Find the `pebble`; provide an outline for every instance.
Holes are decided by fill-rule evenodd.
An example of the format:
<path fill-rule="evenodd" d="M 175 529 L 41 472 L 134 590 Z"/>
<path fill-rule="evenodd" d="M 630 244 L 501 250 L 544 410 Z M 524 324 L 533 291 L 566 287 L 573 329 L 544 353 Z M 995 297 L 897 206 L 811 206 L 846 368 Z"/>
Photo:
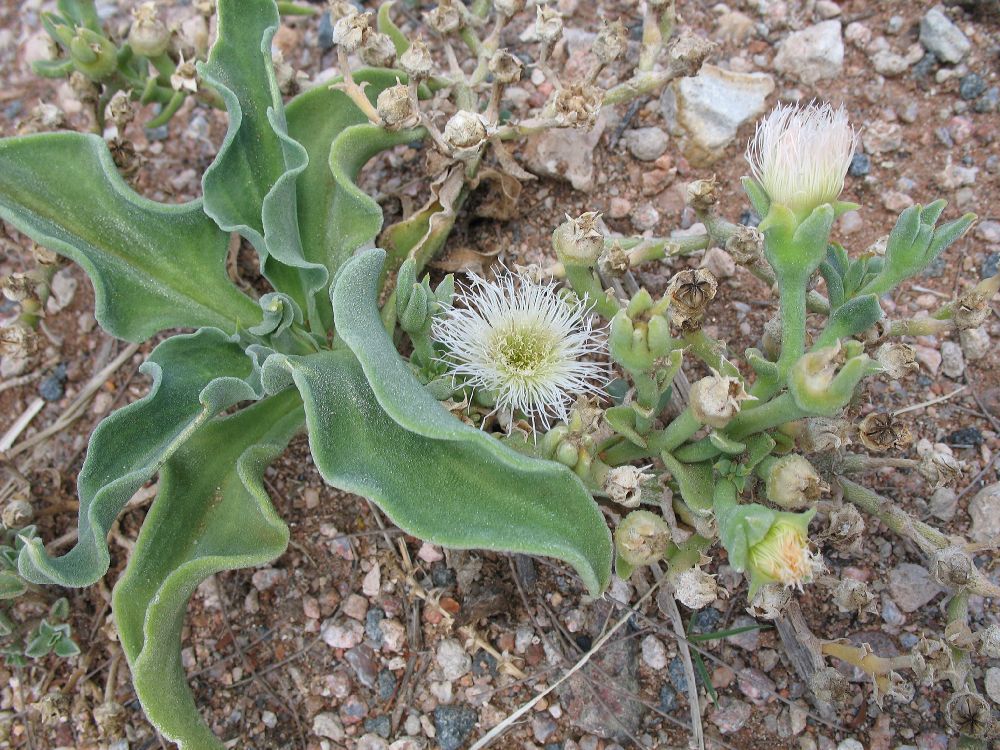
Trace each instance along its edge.
<path fill-rule="evenodd" d="M 373 734 L 365 734 L 359 738 L 355 746 L 356 750 L 388 750 L 388 744 L 385 739 Z"/>
<path fill-rule="evenodd" d="M 925 367 L 932 375 L 936 374 L 942 363 L 942 355 L 936 348 L 919 345 L 915 347 L 915 357 L 916 361 Z"/>
<path fill-rule="evenodd" d="M 558 728 L 557 724 L 551 717 L 540 714 L 532 718 L 532 732 L 536 741 L 540 743 L 544 743 L 555 734 Z"/>
<path fill-rule="evenodd" d="M 669 137 L 665 131 L 657 127 L 645 127 L 626 131 L 624 135 L 629 152 L 637 159 L 641 161 L 654 161 L 666 151 L 669 141 Z"/>
<path fill-rule="evenodd" d="M 937 583 L 932 579 L 927 569 L 920 565 L 912 563 L 901 563 L 890 571 L 888 583 L 889 590 L 892 597 L 902 611 L 908 613 L 916 611 L 928 603 L 938 595 L 941 590 Z M 1000 511 L 996 516 L 1000 520 Z"/>
<path fill-rule="evenodd" d="M 333 25 L 330 12 L 326 11 L 321 16 L 318 27 L 317 39 L 317 43 L 320 49 L 325 52 L 334 46 L 333 39 Z"/>
<path fill-rule="evenodd" d="M 642 232 L 654 229 L 658 224 L 660 220 L 660 214 L 653 205 L 648 203 L 641 205 L 635 209 L 631 217 L 632 223 L 636 230 Z"/>
<path fill-rule="evenodd" d="M 65 391 L 65 385 L 67 378 L 67 367 L 65 363 L 60 363 L 54 368 L 53 372 L 40 381 L 38 391 L 39 396 L 46 401 L 53 402 L 60 400 L 63 396 Z"/>
<path fill-rule="evenodd" d="M 406 633 L 405 628 L 398 620 L 392 619 L 387 619 L 379 622 L 379 628 L 383 636 L 382 645 L 383 650 L 395 653 L 402 653 L 406 642 Z"/>
<path fill-rule="evenodd" d="M 990 220 L 979 223 L 975 228 L 974 233 L 977 238 L 990 243 L 996 244 L 1000 243 L 1000 221 Z M 984 270 L 983 276 L 991 276 L 997 272 L 987 273 Z"/>
<path fill-rule="evenodd" d="M 668 675 L 673 685 L 679 693 L 685 693 L 688 688 L 684 666 L 681 657 L 678 655 L 673 658 L 668 666 Z"/>
<path fill-rule="evenodd" d="M 313 734 L 319 737 L 330 739 L 339 742 L 344 740 L 345 734 L 341 723 L 337 717 L 333 714 L 328 712 L 324 712 L 314 716 L 312 727 Z"/>
<path fill-rule="evenodd" d="M 904 74 L 909 66 L 909 61 L 904 57 L 890 50 L 879 50 L 871 56 L 873 66 L 877 73 L 886 77 L 895 77 Z"/>
<path fill-rule="evenodd" d="M 980 327 L 975 329 L 968 329 L 960 332 L 960 340 L 966 360 L 971 361 L 982 359 L 991 349 L 991 342 L 990 337 L 985 328 Z"/>
<path fill-rule="evenodd" d="M 346 651 L 344 655 L 345 659 L 352 668 L 360 681 L 365 687 L 372 688 L 377 684 L 377 666 L 374 659 L 374 653 L 370 647 L 364 644 L 359 645 Z"/>
<path fill-rule="evenodd" d="M 378 696 L 381 701 L 386 701 L 392 698 L 395 693 L 398 683 L 395 673 L 389 669 L 383 669 L 378 673 L 377 682 Z"/>
<path fill-rule="evenodd" d="M 949 340 L 942 343 L 941 348 L 942 363 L 941 367 L 944 374 L 950 378 L 957 379 L 961 377 L 965 370 L 965 363 L 962 349 L 958 343 Z"/>
<path fill-rule="evenodd" d="M 622 219 L 629 215 L 632 209 L 632 203 L 628 199 L 620 197 L 612 197 L 609 202 L 608 217 L 615 219 Z"/>
<path fill-rule="evenodd" d="M 470 706 L 466 704 L 457 704 L 453 705 L 439 706 L 434 709 L 433 718 L 437 741 L 442 750 L 458 750 L 463 747 L 466 739 L 475 727 L 478 717 L 477 712 Z"/>
<path fill-rule="evenodd" d="M 947 487 L 939 487 L 932 493 L 929 504 L 929 509 L 932 515 L 940 520 L 949 521 L 954 517 L 957 507 L 957 494 L 954 489 Z"/>
<path fill-rule="evenodd" d="M 814 7 L 814 11 L 817 16 L 823 19 L 829 19 L 834 18 L 840 15 L 842 11 L 839 5 L 832 0 L 818 0 Z"/>
<path fill-rule="evenodd" d="M 985 687 L 987 694 L 994 703 L 1000 706 L 1000 668 L 996 667 L 990 667 L 986 670 L 985 681 Z"/>
<path fill-rule="evenodd" d="M 362 642 L 364 635 L 364 629 L 360 622 L 353 620 L 348 620 L 341 624 L 333 623 L 325 623 L 322 633 L 323 640 L 332 648 L 351 649 Z"/>
<path fill-rule="evenodd" d="M 570 130 L 561 129 L 548 131 L 528 139 L 524 152 L 525 162 L 531 170 L 541 175 L 568 181 L 574 189 L 583 192 L 590 192 L 595 186 L 594 150 L 600 140 L 607 125 L 609 115 L 602 113 L 592 129 Z"/>
<path fill-rule="evenodd" d="M 920 21 L 919 40 L 922 46 L 942 61 L 953 64 L 961 62 L 971 49 L 971 43 L 965 35 L 945 14 L 941 9 L 936 7 L 929 10 Z"/>
<path fill-rule="evenodd" d="M 986 84 L 982 77 L 976 73 L 969 73 L 961 78 L 959 84 L 959 95 L 963 100 L 970 101 L 975 99 L 986 91 Z"/>
<path fill-rule="evenodd" d="M 870 173 L 870 157 L 862 153 L 855 153 L 850 163 L 848 170 L 848 174 L 853 177 L 864 177 Z"/>
<path fill-rule="evenodd" d="M 858 741 L 854 739 L 846 739 L 837 744 L 837 750 L 865 750 L 864 746 Z"/>
<path fill-rule="evenodd" d="M 360 621 L 365 620 L 368 608 L 368 600 L 361 595 L 352 593 L 344 600 L 343 607 L 343 611 L 347 616 Z"/>
<path fill-rule="evenodd" d="M 1000 87 L 994 86 L 987 89 L 985 93 L 975 101 L 973 108 L 977 113 L 988 113 L 997 111 L 1000 107 Z"/>
<path fill-rule="evenodd" d="M 765 705 L 776 691 L 775 683 L 759 669 L 749 668 L 738 671 L 737 683 L 741 693 L 756 705 Z"/>
<path fill-rule="evenodd" d="M 984 440 L 982 433 L 976 427 L 965 427 L 956 430 L 949 434 L 945 442 L 951 446 L 967 446 L 978 447 L 983 444 Z"/>
<path fill-rule="evenodd" d="M 863 49 L 867 47 L 872 37 L 872 32 L 865 24 L 856 21 L 847 25 L 844 31 L 844 36 L 845 40 L 857 47 Z"/>
<path fill-rule="evenodd" d="M 841 23 L 837 20 L 829 20 L 792 33 L 781 43 L 773 63 L 776 70 L 805 84 L 810 85 L 824 79 L 836 78 L 842 70 L 844 58 L 844 47 L 841 32 Z"/>
<path fill-rule="evenodd" d="M 361 723 L 367 715 L 368 711 L 368 707 L 364 700 L 355 695 L 352 695 L 347 697 L 341 705 L 339 711 L 340 718 L 343 723 L 349 725 L 353 725 Z"/>
<path fill-rule="evenodd" d="M 679 705 L 678 694 L 669 684 L 664 683 L 661 688 L 659 696 L 660 700 L 660 710 L 665 713 L 669 713 L 677 709 Z"/>
<path fill-rule="evenodd" d="M 710 715 L 710 721 L 717 726 L 722 734 L 729 734 L 737 732 L 747 723 L 752 713 L 752 707 L 746 702 L 726 696 L 719 699 L 719 703 Z"/>
<path fill-rule="evenodd" d="M 436 653 L 436 661 L 445 679 L 451 681 L 457 680 L 469 672 L 472 666 L 472 659 L 465 651 L 460 642 L 455 639 L 445 639 L 439 642 Z"/>
<path fill-rule="evenodd" d="M 383 738 L 387 738 L 391 732 L 391 717 L 385 715 L 381 715 L 364 720 L 364 727 L 367 732 L 371 732 Z M 360 743 L 366 738 L 363 736 L 359 741 L 358 748 L 362 747 Z M 387 743 L 383 743 L 380 747 L 387 747 Z"/>
<path fill-rule="evenodd" d="M 1000 535 L 1000 482 L 986 486 L 975 495 L 969 505 L 969 513 L 972 520 L 970 535 L 973 541 L 986 542 Z"/>
<path fill-rule="evenodd" d="M 270 589 L 287 578 L 287 572 L 281 569 L 269 568 L 262 568 L 254 573 L 251 580 L 254 587 L 258 591 L 266 591 Z"/>
<path fill-rule="evenodd" d="M 668 662 L 666 649 L 663 643 L 655 635 L 648 635 L 642 640 L 641 647 L 642 659 L 646 665 L 655 670 L 661 670 L 667 667 Z"/>
<path fill-rule="evenodd" d="M 724 279 L 733 276 L 736 272 L 736 263 L 732 256 L 723 249 L 716 247 L 710 247 L 705 253 L 700 266 L 708 270 L 718 279 Z"/>
<path fill-rule="evenodd" d="M 901 126 L 895 123 L 881 120 L 870 124 L 863 132 L 862 137 L 865 149 L 869 153 L 882 154 L 897 151 L 902 147 L 902 131 Z"/>
<path fill-rule="evenodd" d="M 726 641 L 733 644 L 742 649 L 748 651 L 756 651 L 759 645 L 759 630 L 753 629 L 727 637 Z M 749 626 L 756 625 L 756 620 L 747 616 L 739 616 L 733 622 L 731 628 L 736 629 Z"/>
<path fill-rule="evenodd" d="M 381 646 L 383 642 L 384 636 L 380 626 L 385 617 L 385 613 L 381 608 L 373 607 L 367 611 L 365 618 L 365 636 L 377 646 Z"/>
<path fill-rule="evenodd" d="M 912 197 L 905 193 L 898 191 L 889 191 L 882 196 L 883 206 L 888 210 L 894 213 L 898 213 L 913 205 L 914 201 Z"/>
<path fill-rule="evenodd" d="M 887 625 L 898 628 L 905 624 L 906 620 L 905 616 L 900 610 L 895 601 L 884 592 L 881 599 L 881 612 L 883 620 Z"/>

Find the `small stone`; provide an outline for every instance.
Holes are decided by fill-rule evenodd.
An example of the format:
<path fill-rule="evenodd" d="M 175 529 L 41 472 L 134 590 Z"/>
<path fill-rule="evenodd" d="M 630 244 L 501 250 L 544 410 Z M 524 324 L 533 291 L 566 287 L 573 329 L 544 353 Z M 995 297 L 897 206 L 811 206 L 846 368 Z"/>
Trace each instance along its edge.
<path fill-rule="evenodd" d="M 903 30 L 905 23 L 905 19 L 899 15 L 893 15 L 888 19 L 886 26 L 886 33 L 894 36 L 899 34 Z"/>
<path fill-rule="evenodd" d="M 642 232 L 654 229 L 658 224 L 660 220 L 660 214 L 652 204 L 643 204 L 636 208 L 631 217 L 632 223 L 636 230 Z"/>
<path fill-rule="evenodd" d="M 951 446 L 969 446 L 977 448 L 984 443 L 984 438 L 981 432 L 975 427 L 965 427 L 954 431 L 948 435 L 945 442 Z"/>
<path fill-rule="evenodd" d="M 377 690 L 380 701 L 386 701 L 392 698 L 397 688 L 398 681 L 393 671 L 389 669 L 383 669 L 379 671 L 377 678 Z"/>
<path fill-rule="evenodd" d="M 706 607 L 697 611 L 692 615 L 690 627 L 691 634 L 705 634 L 714 631 L 721 621 L 722 617 L 722 612 L 714 607 Z"/>
<path fill-rule="evenodd" d="M 1000 535 L 1000 482 L 986 486 L 976 494 L 969 505 L 969 513 L 972 520 L 970 535 L 973 541 L 980 542 L 986 542 Z"/>
<path fill-rule="evenodd" d="M 864 24 L 856 21 L 847 25 L 844 31 L 844 37 L 846 41 L 861 49 L 866 48 L 871 40 L 872 36 L 871 29 Z"/>
<path fill-rule="evenodd" d="M 584 192 L 590 192 L 595 186 L 594 150 L 601 138 L 608 122 L 608 116 L 602 113 L 598 118 L 594 127 L 589 130 L 550 130 L 536 136 L 529 138 L 524 150 L 525 162 L 530 169 L 540 175 L 568 181 L 574 189 Z"/>
<path fill-rule="evenodd" d="M 752 715 L 752 708 L 748 703 L 728 696 L 720 697 L 717 707 L 713 709 L 710 715 L 710 721 L 717 726 L 721 734 L 729 734 L 737 732 L 745 725 Z"/>
<path fill-rule="evenodd" d="M 658 127 L 645 127 L 626 131 L 624 135 L 629 152 L 637 159 L 641 161 L 654 161 L 666 151 L 669 140 L 667 133 Z"/>
<path fill-rule="evenodd" d="M 862 138 L 865 149 L 869 154 L 883 154 L 897 151 L 902 147 L 902 127 L 896 123 L 880 120 L 872 123 L 863 131 Z"/>
<path fill-rule="evenodd" d="M 365 687 L 372 688 L 377 684 L 377 666 L 374 659 L 374 653 L 370 647 L 363 643 L 346 651 L 344 655 L 345 659 L 352 668 L 359 680 Z"/>
<path fill-rule="evenodd" d="M 922 46 L 942 61 L 953 64 L 961 62 L 971 49 L 971 43 L 965 35 L 945 14 L 939 7 L 934 7 L 927 12 L 921 20 L 919 36 L 919 40 Z"/>
<path fill-rule="evenodd" d="M 442 750 L 457 750 L 464 746 L 465 741 L 476 725 L 478 718 L 477 712 L 470 706 L 466 704 L 438 706 L 434 711 L 433 718 L 437 741 Z"/>
<path fill-rule="evenodd" d="M 368 608 L 368 602 L 366 598 L 357 594 L 351 594 L 344 600 L 343 607 L 343 611 L 347 616 L 360 621 L 365 619 Z"/>
<path fill-rule="evenodd" d="M 937 596 L 941 590 L 939 586 L 931 577 L 929 572 L 923 566 L 911 563 L 901 563 L 889 572 L 889 590 L 892 597 L 902 611 L 908 613 L 918 610 Z M 1000 512 L 996 517 L 1000 520 Z"/>
<path fill-rule="evenodd" d="M 895 213 L 899 213 L 915 204 L 913 198 L 909 195 L 900 191 L 889 191 L 882 195 L 882 203 L 885 208 L 891 212 Z"/>
<path fill-rule="evenodd" d="M 444 559 L 444 556 L 440 548 L 434 545 L 424 542 L 418 551 L 417 556 L 424 561 L 431 563 L 440 561 Z"/>
<path fill-rule="evenodd" d="M 670 713 L 677 709 L 679 705 L 678 696 L 677 692 L 668 684 L 664 683 L 660 690 L 660 710 L 665 713 Z"/>
<path fill-rule="evenodd" d="M 873 66 L 878 73 L 886 77 L 895 77 L 904 74 L 909 66 L 909 61 L 902 56 L 890 50 L 885 49 L 875 52 L 871 57 Z"/>
<path fill-rule="evenodd" d="M 323 641 L 333 648 L 349 649 L 358 645 L 364 638 L 364 629 L 360 622 L 353 620 L 347 620 L 341 624 L 331 622 L 325 625 L 322 634 Z"/>
<path fill-rule="evenodd" d="M 736 263 L 732 256 L 723 249 L 716 247 L 710 247 L 705 253 L 700 266 L 708 270 L 718 279 L 724 279 L 733 276 L 736 272 Z"/>
<path fill-rule="evenodd" d="M 609 201 L 608 216 L 614 219 L 622 219 L 629 215 L 632 209 L 632 203 L 628 199 L 620 197 L 614 197 Z"/>
<path fill-rule="evenodd" d="M 364 723 L 364 727 L 367 732 L 370 732 L 387 739 L 391 732 L 391 717 L 384 715 L 367 718 Z"/>
<path fill-rule="evenodd" d="M 842 10 L 838 4 L 832 0 L 818 0 L 814 7 L 814 11 L 817 16 L 825 20 L 837 17 L 841 14 Z"/>
<path fill-rule="evenodd" d="M 317 44 L 322 51 L 328 51 L 334 46 L 333 39 L 333 25 L 330 12 L 327 11 L 322 14 L 318 25 L 317 40 Z"/>
<path fill-rule="evenodd" d="M 937 183 L 943 188 L 947 190 L 953 190 L 965 186 L 969 186 L 975 184 L 978 172 L 978 167 L 964 167 L 960 165 L 949 162 L 943 171 L 936 178 Z"/>
<path fill-rule="evenodd" d="M 881 600 L 881 611 L 883 620 L 887 625 L 898 628 L 905 624 L 906 619 L 904 614 L 900 610 L 898 606 L 891 597 L 883 593 Z"/>
<path fill-rule="evenodd" d="M 741 693 L 756 705 L 764 705 L 775 694 L 776 688 L 775 683 L 760 670 L 752 668 L 748 668 L 738 671 L 737 683 Z"/>
<path fill-rule="evenodd" d="M 776 70 L 805 84 L 810 85 L 820 80 L 838 77 L 842 69 L 844 58 L 844 49 L 841 33 L 841 23 L 836 20 L 829 20 L 792 33 L 781 43 L 773 63 Z"/>
<path fill-rule="evenodd" d="M 668 675 L 673 685 L 679 693 L 685 693 L 688 688 L 685 670 L 683 662 L 680 656 L 675 656 L 668 665 Z"/>
<path fill-rule="evenodd" d="M 469 672 L 472 666 L 472 659 L 465 651 L 460 642 L 455 639 L 444 639 L 437 644 L 436 661 L 445 679 L 451 681 L 457 680 Z"/>
<path fill-rule="evenodd" d="M 252 577 L 252 584 L 257 591 L 266 591 L 270 589 L 287 578 L 287 572 L 283 570 L 272 568 L 263 568 L 255 572 Z"/>
<path fill-rule="evenodd" d="M 531 723 L 532 727 L 532 732 L 536 741 L 540 743 L 544 743 L 556 733 L 558 726 L 553 719 L 543 714 L 539 714 L 534 716 Z"/>
<path fill-rule="evenodd" d="M 381 608 L 373 607 L 366 612 L 365 621 L 365 636 L 377 646 L 382 646 L 384 635 L 381 628 L 381 624 L 385 617 L 385 613 Z"/>
<path fill-rule="evenodd" d="M 653 635 L 648 635 L 643 640 L 641 644 L 642 657 L 645 664 L 655 670 L 661 670 L 667 667 L 667 653 L 664 644 L 657 638 Z"/>
<path fill-rule="evenodd" d="M 974 111 L 978 113 L 987 113 L 996 112 L 1000 107 L 1000 87 L 994 86 L 987 89 L 985 93 L 976 100 L 973 106 Z"/>
<path fill-rule="evenodd" d="M 862 153 L 855 153 L 852 158 L 848 170 L 848 174 L 853 177 L 863 177 L 869 174 L 870 170 L 870 157 Z"/>
<path fill-rule="evenodd" d="M 858 741 L 854 739 L 846 739 L 837 744 L 837 750 L 865 750 L 864 746 Z"/>
<path fill-rule="evenodd" d="M 929 508 L 932 515 L 940 520 L 949 521 L 954 517 L 957 507 L 957 494 L 955 490 L 949 487 L 939 487 L 932 493 L 929 504 Z"/>
<path fill-rule="evenodd" d="M 65 392 L 65 383 L 67 379 L 67 366 L 61 362 L 54 370 L 39 383 L 38 392 L 39 396 L 46 401 L 53 402 L 60 400 L 63 396 Z"/>
<path fill-rule="evenodd" d="M 364 577 L 362 581 L 362 591 L 364 595 L 371 598 L 375 597 L 380 593 L 381 585 L 380 565 L 376 562 Z"/>
<path fill-rule="evenodd" d="M 974 233 L 977 238 L 992 244 L 1000 244 L 1000 221 L 989 220 L 979 223 L 975 228 Z M 996 271 L 992 273 L 983 272 L 983 276 L 990 276 L 995 275 Z"/>
<path fill-rule="evenodd" d="M 341 723 L 334 713 L 325 712 L 316 715 L 313 720 L 312 731 L 314 735 L 339 742 L 344 740 L 345 734 Z"/>
<path fill-rule="evenodd" d="M 965 363 L 963 353 L 959 344 L 950 340 L 945 341 L 941 344 L 942 370 L 945 375 L 950 378 L 957 379 L 961 377 L 965 370 Z"/>
<path fill-rule="evenodd" d="M 966 360 L 969 361 L 975 361 L 983 358 L 990 351 L 991 345 L 990 337 L 985 328 L 981 327 L 974 329 L 968 329 L 960 332 L 960 340 Z"/>
<path fill-rule="evenodd" d="M 973 73 L 969 73 L 961 78 L 959 84 L 959 95 L 963 100 L 970 101 L 975 99 L 985 92 L 987 87 L 985 82 L 980 75 Z"/>
<path fill-rule="evenodd" d="M 931 375 L 935 375 L 942 363 L 942 355 L 936 348 L 919 345 L 915 347 L 915 359 L 929 371 Z"/>
<path fill-rule="evenodd" d="M 388 744 L 385 739 L 374 734 L 367 733 L 359 738 L 355 746 L 355 750 L 388 750 Z M 367 721 L 366 728 L 367 730 Z"/>
<path fill-rule="evenodd" d="M 731 643 L 746 651 L 756 651 L 759 644 L 759 629 L 753 629 L 727 637 L 727 642 Z M 740 616 L 733 621 L 731 629 L 738 629 L 744 627 L 756 625 L 756 620 L 747 616 Z"/>
<path fill-rule="evenodd" d="M 986 693 L 994 703 L 1000 706 L 1000 668 L 996 667 L 990 667 L 986 670 L 985 681 L 985 685 Z"/>
<path fill-rule="evenodd" d="M 347 725 L 355 725 L 361 723 L 368 714 L 368 705 L 362 699 L 355 695 L 350 695 L 342 703 L 339 710 L 340 720 Z"/>

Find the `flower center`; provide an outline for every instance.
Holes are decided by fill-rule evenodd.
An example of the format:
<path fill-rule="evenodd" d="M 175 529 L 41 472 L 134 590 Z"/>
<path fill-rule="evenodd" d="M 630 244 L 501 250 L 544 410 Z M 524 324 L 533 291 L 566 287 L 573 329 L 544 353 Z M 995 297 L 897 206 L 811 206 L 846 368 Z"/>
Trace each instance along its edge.
<path fill-rule="evenodd" d="M 512 374 L 527 376 L 537 375 L 553 362 L 556 342 L 550 331 L 538 326 L 522 323 L 509 325 L 494 332 L 490 344 L 490 348 L 500 368 Z"/>

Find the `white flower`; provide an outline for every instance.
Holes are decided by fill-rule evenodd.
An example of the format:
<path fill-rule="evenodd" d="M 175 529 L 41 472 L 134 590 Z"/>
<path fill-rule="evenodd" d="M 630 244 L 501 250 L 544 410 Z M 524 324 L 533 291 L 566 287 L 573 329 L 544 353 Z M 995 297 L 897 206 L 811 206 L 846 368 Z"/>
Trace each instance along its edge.
<path fill-rule="evenodd" d="M 812 103 L 802 108 L 797 105 L 779 105 L 764 119 L 758 122 L 755 134 L 748 146 L 746 156 L 754 176 L 774 203 L 786 206 L 801 218 L 820 205 L 834 202 L 843 190 L 845 177 L 858 143 L 858 134 L 850 124 L 843 106 L 835 110 L 828 104 Z"/>
<path fill-rule="evenodd" d="M 598 391 L 604 381 L 602 364 L 581 359 L 604 351 L 605 345 L 592 326 L 586 301 L 568 302 L 561 299 L 553 283 L 540 285 L 521 274 L 505 272 L 492 283 L 470 273 L 470 283 L 456 291 L 455 304 L 434 319 L 432 337 L 450 350 L 443 359 L 454 376 L 462 378 L 475 389 L 484 389 L 496 397 L 497 408 L 523 412 L 533 422 L 537 417 L 547 429 L 550 417 L 566 421 L 569 406 L 579 395 Z"/>

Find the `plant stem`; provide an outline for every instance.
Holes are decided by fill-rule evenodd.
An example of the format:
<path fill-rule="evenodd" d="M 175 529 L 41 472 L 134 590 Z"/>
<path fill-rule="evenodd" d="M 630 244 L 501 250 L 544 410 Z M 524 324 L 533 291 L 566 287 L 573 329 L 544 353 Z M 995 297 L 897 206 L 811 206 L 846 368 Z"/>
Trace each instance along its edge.
<path fill-rule="evenodd" d="M 620 303 L 612 296 L 607 295 L 590 267 L 580 265 L 568 264 L 565 266 L 566 278 L 576 293 L 581 299 L 586 297 L 593 306 L 593 310 L 603 317 L 610 320 L 620 309 Z"/>
<path fill-rule="evenodd" d="M 752 409 L 740 411 L 728 425 L 726 432 L 732 439 L 741 440 L 750 435 L 768 430 L 781 425 L 810 415 L 797 406 L 790 394 L 784 393 L 761 405 Z"/>

